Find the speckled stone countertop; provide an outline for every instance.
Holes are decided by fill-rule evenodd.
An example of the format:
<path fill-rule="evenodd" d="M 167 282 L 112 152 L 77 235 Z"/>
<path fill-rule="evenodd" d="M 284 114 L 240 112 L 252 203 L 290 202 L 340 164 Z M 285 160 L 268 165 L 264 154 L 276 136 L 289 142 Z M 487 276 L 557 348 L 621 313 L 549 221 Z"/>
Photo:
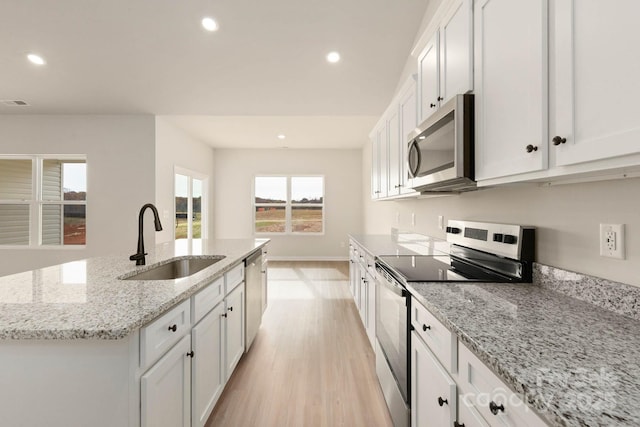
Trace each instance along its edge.
<path fill-rule="evenodd" d="M 190 243 L 186 240 L 161 244 L 150 250 L 146 258 L 146 266 L 137 266 L 128 258 L 130 253 L 86 259 L 37 270 L 0 277 L 0 339 L 118 339 L 123 338 L 186 299 L 239 263 L 251 253 L 268 243 L 268 239 L 231 239 L 227 240 L 195 240 Z M 143 271 L 173 258 L 190 255 L 199 256 L 224 255 L 224 259 L 186 278 L 172 280 L 152 281 L 120 280 L 119 277 L 129 275 L 135 271 Z"/>
<path fill-rule="evenodd" d="M 450 244 L 442 240 L 414 233 L 408 233 L 398 232 L 398 233 L 387 235 L 372 235 L 352 234 L 348 235 L 367 251 L 376 256 L 387 255 L 432 255 L 438 253 L 449 253 Z"/>
<path fill-rule="evenodd" d="M 409 291 L 446 326 L 508 385 L 528 402 L 545 421 L 554 426 L 640 426 L 640 321 L 577 299 L 537 284 L 496 284 L 426 283 L 409 285 Z"/>

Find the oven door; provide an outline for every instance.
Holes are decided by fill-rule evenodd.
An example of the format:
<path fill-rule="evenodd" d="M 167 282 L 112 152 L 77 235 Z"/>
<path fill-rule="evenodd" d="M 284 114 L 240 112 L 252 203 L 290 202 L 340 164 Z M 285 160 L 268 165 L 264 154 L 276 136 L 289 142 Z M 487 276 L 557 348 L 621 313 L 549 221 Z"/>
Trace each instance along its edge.
<path fill-rule="evenodd" d="M 380 348 L 393 376 L 404 401 L 409 406 L 408 356 L 408 306 L 409 302 L 408 293 L 404 287 L 398 283 L 385 272 L 377 275 L 376 298 L 376 335 Z"/>

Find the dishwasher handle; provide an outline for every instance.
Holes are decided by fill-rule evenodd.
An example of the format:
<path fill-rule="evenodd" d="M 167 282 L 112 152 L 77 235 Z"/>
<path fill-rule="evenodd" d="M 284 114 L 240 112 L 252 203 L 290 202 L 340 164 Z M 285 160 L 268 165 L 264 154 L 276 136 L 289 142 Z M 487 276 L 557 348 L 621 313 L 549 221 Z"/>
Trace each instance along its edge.
<path fill-rule="evenodd" d="M 398 283 L 395 283 L 390 281 L 386 278 L 383 277 L 378 280 L 377 281 L 378 284 L 383 286 L 388 289 L 388 290 L 401 297 L 406 297 L 407 293 L 407 290 L 402 286 Z"/>

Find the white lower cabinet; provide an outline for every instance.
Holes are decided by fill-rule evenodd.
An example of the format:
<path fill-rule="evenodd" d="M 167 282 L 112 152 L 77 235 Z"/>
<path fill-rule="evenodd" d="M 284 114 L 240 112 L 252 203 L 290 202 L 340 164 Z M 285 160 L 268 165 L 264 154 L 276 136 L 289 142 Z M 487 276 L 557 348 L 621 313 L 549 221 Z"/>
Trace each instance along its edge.
<path fill-rule="evenodd" d="M 538 427 L 547 425 L 538 416 L 485 365 L 466 347 L 455 338 L 435 317 L 413 297 L 412 300 L 411 337 L 411 427 L 451 426 L 456 427 Z"/>
<path fill-rule="evenodd" d="M 156 363 L 148 372 L 141 377 L 141 427 L 190 427 L 191 415 L 191 358 L 186 354 L 191 352 L 191 337 L 188 335 L 183 338 Z"/>
<path fill-rule="evenodd" d="M 412 374 L 411 391 L 411 423 L 412 427 L 431 427 L 452 426 L 457 417 L 457 387 L 455 382 L 415 331 L 411 332 L 411 370 Z"/>
<path fill-rule="evenodd" d="M 145 369 L 161 349 L 166 349 L 140 379 L 141 401 L 141 427 L 204 427 L 227 382 L 244 353 L 245 297 L 244 269 L 242 263 L 225 274 L 223 283 L 220 279 L 213 281 L 210 285 L 145 327 L 141 331 L 141 370 Z M 220 291 L 223 287 L 222 282 L 228 294 L 221 300 Z"/>
<path fill-rule="evenodd" d="M 224 388 L 226 378 L 224 358 L 224 346 L 225 340 L 223 315 L 226 311 L 224 303 L 222 301 L 198 323 L 192 330 L 192 346 L 194 353 L 191 369 L 192 393 L 192 426 L 197 427 L 204 426 Z"/>
<path fill-rule="evenodd" d="M 375 348 L 375 324 L 376 315 L 375 308 L 376 306 L 375 257 L 360 247 L 355 241 L 350 240 L 350 289 L 352 294 L 362 322 L 372 347 Z"/>
<path fill-rule="evenodd" d="M 225 299 L 226 311 L 223 315 L 226 325 L 226 343 L 225 347 L 226 351 L 226 380 L 230 377 L 244 352 L 244 291 L 244 283 L 242 283 L 231 292 Z"/>

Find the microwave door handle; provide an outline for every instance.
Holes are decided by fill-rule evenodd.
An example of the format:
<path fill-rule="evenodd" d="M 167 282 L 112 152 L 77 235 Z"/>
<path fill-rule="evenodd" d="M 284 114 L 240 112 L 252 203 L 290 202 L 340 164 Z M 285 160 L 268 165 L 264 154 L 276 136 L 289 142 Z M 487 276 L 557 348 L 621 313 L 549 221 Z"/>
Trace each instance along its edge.
<path fill-rule="evenodd" d="M 420 169 L 421 159 L 421 152 L 417 140 L 413 140 L 410 144 L 408 153 L 409 153 L 407 161 L 408 165 L 408 170 L 411 178 L 416 178 L 418 174 Z M 415 151 L 417 160 L 414 168 L 412 168 L 410 160 L 412 151 Z"/>

